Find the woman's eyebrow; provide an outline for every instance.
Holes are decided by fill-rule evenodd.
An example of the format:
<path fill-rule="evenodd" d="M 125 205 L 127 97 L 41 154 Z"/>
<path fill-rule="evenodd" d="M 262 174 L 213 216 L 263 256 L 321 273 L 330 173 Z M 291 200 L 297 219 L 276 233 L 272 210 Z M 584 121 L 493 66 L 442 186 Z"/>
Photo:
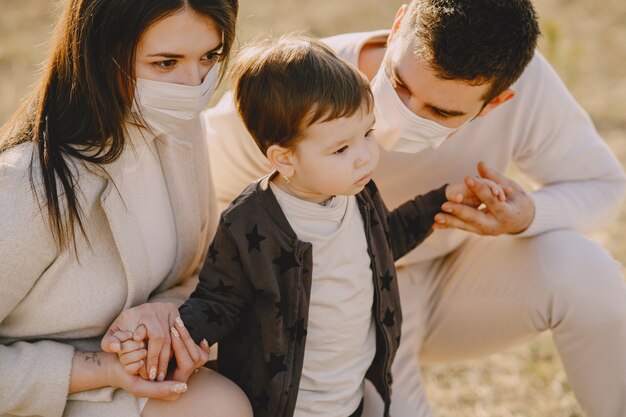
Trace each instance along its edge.
<path fill-rule="evenodd" d="M 149 54 L 146 56 L 151 57 L 155 57 L 176 58 L 182 58 L 186 55 L 170 52 L 157 52 L 159 53 Z M 223 47 L 223 43 L 220 43 L 215 47 L 205 53 L 204 55 L 216 52 L 219 52 Z"/>

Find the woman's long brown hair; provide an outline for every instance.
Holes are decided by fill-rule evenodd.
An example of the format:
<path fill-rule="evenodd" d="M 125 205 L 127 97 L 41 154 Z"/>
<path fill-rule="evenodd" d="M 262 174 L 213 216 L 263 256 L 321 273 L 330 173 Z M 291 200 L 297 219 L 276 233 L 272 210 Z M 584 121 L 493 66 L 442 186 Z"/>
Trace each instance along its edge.
<path fill-rule="evenodd" d="M 85 234 L 78 197 L 80 191 L 79 183 L 74 166 L 77 161 L 103 166 L 114 161 L 120 156 L 125 144 L 125 120 L 134 90 L 134 77 L 125 76 L 133 73 L 136 47 L 142 34 L 154 22 L 186 8 L 213 19 L 223 35 L 223 60 L 227 61 L 235 36 L 235 25 L 239 0 L 67 0 L 51 43 L 51 50 L 40 83 L 10 120 L 0 129 L 0 153 L 23 142 L 34 141 L 33 157 L 38 159 L 40 171 L 36 173 L 31 160 L 30 178 L 33 191 L 38 196 L 37 185 L 41 182 L 45 196 L 41 207 L 46 206 L 52 234 L 60 249 L 75 244 L 75 225 Z M 227 68 L 224 61 L 222 72 Z"/>

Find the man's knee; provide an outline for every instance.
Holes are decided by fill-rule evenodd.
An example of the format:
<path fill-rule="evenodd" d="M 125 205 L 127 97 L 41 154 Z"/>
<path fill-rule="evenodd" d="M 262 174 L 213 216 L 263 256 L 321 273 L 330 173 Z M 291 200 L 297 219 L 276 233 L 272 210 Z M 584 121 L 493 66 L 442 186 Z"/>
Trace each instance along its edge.
<path fill-rule="evenodd" d="M 547 325 L 552 328 L 565 318 L 577 320 L 579 326 L 586 326 L 607 328 L 616 325 L 623 326 L 626 319 L 626 289 L 621 273 L 621 267 L 603 247 L 576 232 L 563 230 L 546 233 L 532 238 L 537 265 L 539 285 L 551 295 L 551 322 Z"/>

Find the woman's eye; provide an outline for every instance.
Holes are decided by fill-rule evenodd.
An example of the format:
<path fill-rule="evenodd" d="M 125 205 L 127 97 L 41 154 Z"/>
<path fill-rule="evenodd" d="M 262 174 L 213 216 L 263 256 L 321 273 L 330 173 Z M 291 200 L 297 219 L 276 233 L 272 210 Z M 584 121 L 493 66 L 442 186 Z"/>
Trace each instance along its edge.
<path fill-rule="evenodd" d="M 176 60 L 167 60 L 163 61 L 159 61 L 151 64 L 161 70 L 167 70 L 171 69 L 175 66 L 176 62 Z"/>
<path fill-rule="evenodd" d="M 211 64 L 216 62 L 220 59 L 221 55 L 220 53 L 216 52 L 212 53 L 209 53 L 204 56 L 203 59 L 204 62 L 211 63 Z"/>
<path fill-rule="evenodd" d="M 343 154 L 348 148 L 348 146 L 343 146 L 343 147 L 335 151 L 334 154 Z"/>

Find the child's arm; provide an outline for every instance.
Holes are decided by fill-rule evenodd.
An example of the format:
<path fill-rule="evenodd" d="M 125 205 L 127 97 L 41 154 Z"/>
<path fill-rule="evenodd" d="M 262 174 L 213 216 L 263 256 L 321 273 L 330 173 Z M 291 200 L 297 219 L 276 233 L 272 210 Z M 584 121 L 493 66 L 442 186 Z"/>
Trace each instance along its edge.
<path fill-rule="evenodd" d="M 252 274 L 259 273 L 251 263 L 258 254 L 255 250 L 249 255 L 247 243 L 241 243 L 243 246 L 241 251 L 236 239 L 230 229 L 230 223 L 222 218 L 200 274 L 196 288 L 187 301 L 179 308 L 180 316 L 188 329 L 193 339 L 197 343 L 206 338 L 210 346 L 233 330 L 240 320 L 242 310 L 253 302 L 253 287 L 250 281 Z"/>
<path fill-rule="evenodd" d="M 481 204 L 480 200 L 474 195 L 464 183 L 459 183 L 445 186 L 414 198 L 389 213 L 381 202 L 379 209 L 387 213 L 387 222 L 389 226 L 389 240 L 393 254 L 396 260 L 403 256 L 427 238 L 433 229 L 435 215 L 442 211 L 441 206 L 447 201 L 451 201 L 477 207 Z M 492 181 L 476 177 L 476 181 L 482 182 L 488 186 L 495 197 L 503 201 L 506 197 L 502 188 Z"/>

